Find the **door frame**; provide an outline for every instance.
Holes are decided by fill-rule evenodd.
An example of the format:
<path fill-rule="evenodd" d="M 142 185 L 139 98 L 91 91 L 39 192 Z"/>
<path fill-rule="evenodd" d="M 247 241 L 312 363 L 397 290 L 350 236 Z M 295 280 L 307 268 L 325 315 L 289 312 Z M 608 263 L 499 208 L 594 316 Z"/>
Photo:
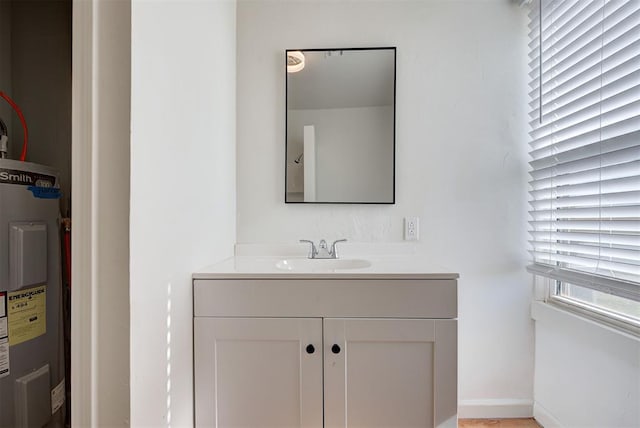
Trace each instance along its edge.
<path fill-rule="evenodd" d="M 72 0 L 72 214 L 73 218 L 72 235 L 71 360 L 71 416 L 73 426 L 128 425 L 130 420 L 129 360 L 129 257 L 130 103 L 131 0 Z"/>
<path fill-rule="evenodd" d="M 94 378 L 92 371 L 92 359 L 95 339 L 94 330 L 95 322 L 92 309 L 93 294 L 91 253 L 93 237 L 91 232 L 92 208 L 91 199 L 92 155 L 91 144 L 83 143 L 92 141 L 92 71 L 93 0 L 74 0 L 72 7 L 72 179 L 72 284 L 74 284 L 71 300 L 71 416 L 74 426 L 89 426 L 93 424 L 92 413 Z"/>

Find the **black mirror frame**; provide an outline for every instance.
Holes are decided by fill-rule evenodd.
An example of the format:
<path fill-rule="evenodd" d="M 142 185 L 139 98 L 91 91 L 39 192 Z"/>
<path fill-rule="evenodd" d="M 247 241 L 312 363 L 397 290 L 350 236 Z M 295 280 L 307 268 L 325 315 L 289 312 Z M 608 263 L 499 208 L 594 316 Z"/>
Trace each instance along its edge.
<path fill-rule="evenodd" d="M 341 204 L 376 205 L 394 205 L 396 201 L 396 128 L 397 80 L 397 47 L 357 47 L 355 48 L 323 48 L 301 49 L 286 49 L 284 57 L 285 93 L 285 151 L 285 163 L 284 198 L 285 204 Z M 393 94 L 393 185 L 392 201 L 388 202 L 354 202 L 332 201 L 318 201 L 314 202 L 294 201 L 287 201 L 287 194 L 288 162 L 287 155 L 288 127 L 288 91 L 287 66 L 287 53 L 293 51 L 362 51 L 365 50 L 392 50 L 394 63 Z"/>

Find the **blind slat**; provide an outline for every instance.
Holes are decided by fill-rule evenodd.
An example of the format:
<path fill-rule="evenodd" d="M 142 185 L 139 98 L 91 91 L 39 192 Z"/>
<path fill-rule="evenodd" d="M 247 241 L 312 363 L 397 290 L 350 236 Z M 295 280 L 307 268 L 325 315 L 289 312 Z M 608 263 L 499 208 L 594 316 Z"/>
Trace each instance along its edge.
<path fill-rule="evenodd" d="M 559 253 L 550 253 L 539 251 L 533 251 L 532 253 L 543 262 L 550 264 L 558 262 L 567 264 L 569 269 L 580 269 L 593 272 L 595 274 L 608 274 L 614 277 L 618 277 L 627 278 L 634 277 L 640 274 L 640 266 L 627 264 L 620 262 L 606 260 L 599 258 L 580 257 L 572 255 L 568 255 Z"/>
<path fill-rule="evenodd" d="M 640 213 L 635 206 L 631 205 L 630 206 L 592 207 L 563 208 L 544 210 L 536 210 L 531 212 L 532 218 L 536 221 L 546 220 L 579 219 L 591 219 L 608 218 L 612 219 L 619 218 L 634 218 L 640 222 Z"/>
<path fill-rule="evenodd" d="M 570 230 L 583 231 L 591 231 L 616 233 L 632 235 L 640 231 L 640 223 L 636 220 L 603 220 L 599 221 L 593 220 L 562 220 L 558 221 L 530 221 L 529 223 L 534 231 L 559 231 L 557 230 L 566 231 Z"/>
<path fill-rule="evenodd" d="M 541 242 L 548 241 L 562 241 L 581 242 L 593 244 L 620 246 L 633 246 L 640 247 L 640 235 L 612 234 L 608 233 L 606 234 L 594 232 L 573 232 L 551 231 L 535 231 L 530 233 L 535 241 Z"/>
<path fill-rule="evenodd" d="M 543 189 L 530 191 L 530 195 L 536 199 L 541 198 L 555 198 L 576 196 L 599 195 L 597 194 L 635 191 L 640 190 L 640 176 L 633 176 L 607 180 L 552 187 Z"/>
<path fill-rule="evenodd" d="M 588 185 L 594 183 L 609 181 L 613 181 L 617 179 L 633 178 L 635 174 L 640 174 L 640 164 L 640 160 L 635 160 L 622 164 L 616 164 L 601 168 L 595 168 L 586 170 L 567 173 L 530 181 L 531 188 L 535 191 L 552 188 L 559 188 L 567 186 Z M 636 178 L 640 179 L 640 175 Z"/>
<path fill-rule="evenodd" d="M 610 193 L 601 193 L 593 195 L 588 195 L 565 198 L 539 199 L 529 203 L 534 210 L 555 209 L 562 208 L 585 207 L 597 207 L 602 206 L 606 207 L 624 205 L 640 205 L 640 191 L 634 191 Z"/>
<path fill-rule="evenodd" d="M 622 263 L 629 265 L 629 270 L 634 266 L 640 269 L 640 249 L 622 249 L 590 244 L 567 244 L 559 242 L 544 242 L 534 241 L 532 244 L 536 252 L 548 253 L 552 255 L 557 252 L 561 252 L 565 255 L 570 255 L 574 257 L 585 257 L 591 259 L 597 258 L 618 259 Z"/>

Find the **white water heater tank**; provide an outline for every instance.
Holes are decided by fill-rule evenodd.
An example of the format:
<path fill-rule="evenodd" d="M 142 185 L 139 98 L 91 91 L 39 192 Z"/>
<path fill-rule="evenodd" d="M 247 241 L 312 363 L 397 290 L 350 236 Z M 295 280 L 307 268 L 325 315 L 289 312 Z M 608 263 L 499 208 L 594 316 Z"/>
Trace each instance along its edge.
<path fill-rule="evenodd" d="M 40 165 L 0 158 L 0 427 L 62 427 L 64 423 L 64 381 L 65 367 L 64 354 L 63 299 L 60 262 L 59 193 L 58 173 L 54 170 Z"/>

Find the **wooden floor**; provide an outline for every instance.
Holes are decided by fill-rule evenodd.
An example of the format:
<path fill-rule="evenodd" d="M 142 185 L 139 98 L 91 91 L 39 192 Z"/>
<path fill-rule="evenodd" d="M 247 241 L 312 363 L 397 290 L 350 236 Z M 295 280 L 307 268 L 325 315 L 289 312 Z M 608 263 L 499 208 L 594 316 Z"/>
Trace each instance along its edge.
<path fill-rule="evenodd" d="M 458 425 L 459 428 L 542 428 L 533 418 L 523 418 L 521 419 L 460 419 Z"/>

